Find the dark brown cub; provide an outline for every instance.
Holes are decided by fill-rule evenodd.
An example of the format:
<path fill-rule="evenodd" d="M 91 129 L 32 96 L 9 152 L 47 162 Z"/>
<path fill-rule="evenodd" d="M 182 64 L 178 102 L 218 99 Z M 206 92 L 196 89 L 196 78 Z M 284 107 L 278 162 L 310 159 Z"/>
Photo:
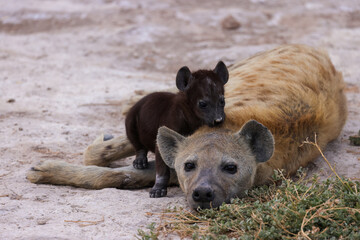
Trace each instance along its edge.
<path fill-rule="evenodd" d="M 224 86 L 228 80 L 229 75 L 226 66 L 221 60 L 216 66 L 214 70 L 201 70 L 191 73 L 188 67 L 184 66 L 178 72 L 176 78 L 176 86 L 180 91 L 176 94 L 164 92 L 158 92 L 147 95 L 138 102 L 130 109 L 125 121 L 127 137 L 133 145 L 136 151 L 136 157 L 133 163 L 134 168 L 143 169 L 148 167 L 147 152 L 151 151 L 155 153 L 156 173 L 156 179 L 155 184 L 150 193 L 150 197 L 166 197 L 168 181 L 170 176 L 170 171 L 161 157 L 156 145 L 156 139 L 158 127 L 165 126 L 183 135 L 190 135 L 198 128 L 203 125 L 207 125 L 213 127 L 222 124 L 225 118 L 224 108 L 225 104 L 224 95 Z"/>

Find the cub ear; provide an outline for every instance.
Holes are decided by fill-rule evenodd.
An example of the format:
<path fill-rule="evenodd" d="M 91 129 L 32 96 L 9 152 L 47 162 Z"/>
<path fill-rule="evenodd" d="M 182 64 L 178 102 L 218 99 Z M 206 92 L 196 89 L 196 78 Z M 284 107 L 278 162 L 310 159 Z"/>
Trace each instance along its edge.
<path fill-rule="evenodd" d="M 259 163 L 268 161 L 272 157 L 274 150 L 274 140 L 273 136 L 269 130 L 265 126 L 255 120 L 251 120 L 244 124 L 244 125 L 238 133 L 237 133 L 243 141 L 245 141 L 250 147 L 252 151 L 255 156 L 257 162 Z"/>
<path fill-rule="evenodd" d="M 157 144 L 160 154 L 167 166 L 171 167 L 169 168 L 174 168 L 174 163 L 176 155 L 179 145 L 185 138 L 185 137 L 170 129 L 164 126 L 159 128 L 157 136 Z"/>
<path fill-rule="evenodd" d="M 177 73 L 176 80 L 176 85 L 177 87 L 180 91 L 184 91 L 186 88 L 188 86 L 191 75 L 191 73 L 188 67 L 187 66 L 183 66 Z"/>
<path fill-rule="evenodd" d="M 218 75 L 222 81 L 224 85 L 228 82 L 229 76 L 228 70 L 225 64 L 221 61 L 219 61 L 216 66 L 214 70 L 213 70 L 217 75 L 218 73 Z"/>

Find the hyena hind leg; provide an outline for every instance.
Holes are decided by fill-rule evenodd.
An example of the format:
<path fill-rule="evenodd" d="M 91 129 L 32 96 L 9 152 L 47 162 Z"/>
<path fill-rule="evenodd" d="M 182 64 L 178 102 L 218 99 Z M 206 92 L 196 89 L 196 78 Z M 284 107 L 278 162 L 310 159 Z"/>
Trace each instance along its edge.
<path fill-rule="evenodd" d="M 104 166 L 109 166 L 111 162 L 124 158 L 131 156 L 135 154 L 135 150 L 129 140 L 124 136 L 114 138 L 110 135 L 105 135 L 101 134 L 92 144 L 88 146 L 84 153 L 84 164 L 87 165 Z"/>

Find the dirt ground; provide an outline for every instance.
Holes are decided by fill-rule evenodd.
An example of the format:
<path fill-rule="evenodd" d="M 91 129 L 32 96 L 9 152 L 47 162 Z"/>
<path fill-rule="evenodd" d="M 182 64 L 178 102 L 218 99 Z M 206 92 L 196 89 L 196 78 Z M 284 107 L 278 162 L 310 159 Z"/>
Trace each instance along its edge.
<path fill-rule="evenodd" d="M 243 59 L 257 52 L 285 43 L 303 43 L 327 49 L 337 69 L 342 71 L 345 79 L 349 110 L 348 120 L 340 137 L 326 148 L 325 155 L 336 168 L 339 174 L 354 178 L 360 178 L 360 147 L 349 146 L 348 137 L 360 131 L 360 2 L 356 0 L 321 0 L 317 1 L 257 0 L 187 1 L 171 0 L 21 0 L 16 1 L 0 0 L 0 228 L 0 239 L 134 239 L 138 229 L 158 220 L 158 213 L 169 206 L 187 206 L 180 188 L 170 188 L 167 198 L 149 199 L 148 189 L 134 191 L 113 189 L 89 190 L 63 186 L 35 185 L 25 179 L 26 171 L 37 162 L 49 159 L 58 159 L 82 165 L 83 151 L 101 132 L 124 135 L 124 118 L 121 114 L 122 104 L 134 95 L 135 90 L 157 90 L 173 87 L 177 70 L 185 64 L 191 69 L 213 68 L 220 58 L 230 65 L 238 59 Z M 329 169 L 322 159 L 317 159 L 310 170 L 324 176 L 329 175 Z M 222 21 L 231 15 L 240 26 L 232 25 Z"/>

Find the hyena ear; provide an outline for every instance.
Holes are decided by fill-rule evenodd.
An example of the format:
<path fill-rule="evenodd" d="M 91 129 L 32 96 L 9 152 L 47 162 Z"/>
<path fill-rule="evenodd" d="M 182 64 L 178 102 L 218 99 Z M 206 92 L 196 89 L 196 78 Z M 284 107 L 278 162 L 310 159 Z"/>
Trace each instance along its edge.
<path fill-rule="evenodd" d="M 241 139 L 245 141 L 250 147 L 258 163 L 268 161 L 272 157 L 274 150 L 274 140 L 273 136 L 269 130 L 265 126 L 255 120 L 251 120 L 244 124 L 244 125 L 241 129 L 237 134 L 240 135 Z"/>
<path fill-rule="evenodd" d="M 214 70 L 213 70 L 217 75 L 218 73 L 218 75 L 222 81 L 224 85 L 228 82 L 229 76 L 228 70 L 225 64 L 221 61 L 219 61 L 216 66 Z"/>
<path fill-rule="evenodd" d="M 188 86 L 191 75 L 191 73 L 188 67 L 187 66 L 183 66 L 178 72 L 176 78 L 176 84 L 177 88 L 181 91 L 184 91 L 186 88 Z"/>
<path fill-rule="evenodd" d="M 178 148 L 180 143 L 185 139 L 185 137 L 174 131 L 164 126 L 159 128 L 157 136 L 157 145 L 162 158 L 168 167 L 173 168 L 174 168 L 174 163 L 177 151 Z"/>

